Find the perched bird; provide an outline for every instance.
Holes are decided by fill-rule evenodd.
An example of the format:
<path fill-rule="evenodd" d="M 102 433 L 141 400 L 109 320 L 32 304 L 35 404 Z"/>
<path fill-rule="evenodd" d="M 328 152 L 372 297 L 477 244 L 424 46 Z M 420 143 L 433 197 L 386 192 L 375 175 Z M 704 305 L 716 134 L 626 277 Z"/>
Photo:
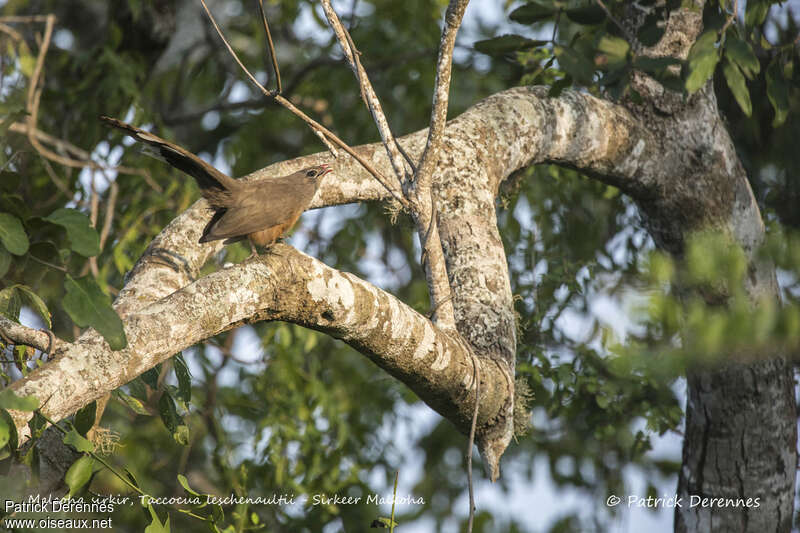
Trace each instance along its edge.
<path fill-rule="evenodd" d="M 153 155 L 196 179 L 203 196 L 216 212 L 205 228 L 199 242 L 206 242 L 224 239 L 226 244 L 238 241 L 246 237 L 251 241 L 252 256 L 257 254 L 255 246 L 269 246 L 294 225 L 300 216 L 308 207 L 315 193 L 321 177 L 332 170 L 327 164 L 304 169 L 287 176 L 253 182 L 245 182 L 231 178 L 188 151 L 155 135 L 113 118 L 102 116 L 101 119 L 111 125 L 124 131 L 133 138 L 152 147 Z"/>

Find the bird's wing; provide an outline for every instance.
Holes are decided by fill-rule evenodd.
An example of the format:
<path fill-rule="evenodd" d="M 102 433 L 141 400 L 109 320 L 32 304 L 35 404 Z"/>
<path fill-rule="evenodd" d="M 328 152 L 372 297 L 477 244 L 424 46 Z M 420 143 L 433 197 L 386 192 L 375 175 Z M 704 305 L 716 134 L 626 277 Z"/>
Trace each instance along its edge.
<path fill-rule="evenodd" d="M 221 192 L 230 191 L 238 187 L 237 181 L 221 172 L 192 153 L 173 143 L 167 141 L 153 134 L 113 118 L 101 115 L 101 119 L 112 126 L 124 131 L 133 138 L 154 148 L 155 156 L 196 179 L 205 197 L 219 198 Z"/>
<path fill-rule="evenodd" d="M 234 197 L 231 204 L 217 222 L 210 227 L 204 236 L 205 241 L 242 236 L 267 228 L 283 224 L 297 218 L 308 206 L 315 192 L 313 184 L 302 183 L 293 178 L 284 177 L 264 180 L 256 182 L 243 183 L 243 190 Z"/>

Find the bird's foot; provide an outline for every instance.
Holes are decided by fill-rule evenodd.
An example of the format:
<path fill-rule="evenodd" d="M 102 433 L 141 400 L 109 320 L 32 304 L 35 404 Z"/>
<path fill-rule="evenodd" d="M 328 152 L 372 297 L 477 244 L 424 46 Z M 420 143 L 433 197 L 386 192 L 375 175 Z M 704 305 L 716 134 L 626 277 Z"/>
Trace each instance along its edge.
<path fill-rule="evenodd" d="M 282 241 L 275 241 L 277 242 L 273 243 L 266 247 L 265 252 L 271 255 L 274 255 L 280 257 L 284 257 L 283 254 L 278 253 L 275 247 L 275 244 Z"/>

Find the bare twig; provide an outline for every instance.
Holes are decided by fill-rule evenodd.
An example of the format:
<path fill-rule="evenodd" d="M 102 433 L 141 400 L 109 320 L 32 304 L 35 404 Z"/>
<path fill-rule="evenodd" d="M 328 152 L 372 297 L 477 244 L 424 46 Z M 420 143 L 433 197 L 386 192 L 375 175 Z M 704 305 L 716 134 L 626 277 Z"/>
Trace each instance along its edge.
<path fill-rule="evenodd" d="M 110 185 L 110 190 L 103 222 L 103 226 L 100 235 L 100 249 L 102 249 L 110 233 L 112 223 L 114 218 L 115 210 L 119 188 L 115 180 Z"/>
<path fill-rule="evenodd" d="M 225 37 L 207 6 L 204 0 L 200 0 L 209 18 L 218 34 L 231 55 L 253 84 L 267 96 L 273 97 L 275 101 L 300 118 L 316 132 L 318 131 L 325 135 L 331 142 L 345 151 L 355 159 L 404 207 L 408 208 L 407 200 L 395 190 L 372 164 L 355 152 L 352 148 L 329 130 L 311 118 L 295 106 L 289 100 L 278 94 L 274 94 L 264 88 L 243 64 Z"/>
<path fill-rule="evenodd" d="M 99 164 L 91 160 L 91 155 L 86 151 L 62 139 L 55 137 L 35 128 L 31 128 L 29 124 L 15 122 L 9 127 L 9 131 L 27 136 L 29 140 L 31 133 L 39 142 L 35 143 L 34 147 L 39 154 L 46 159 L 71 168 L 89 168 L 104 171 L 113 170 L 121 174 L 140 175 L 150 187 L 158 192 L 163 192 L 163 188 L 154 181 L 146 169 L 138 169 L 125 166 L 119 166 L 113 167 Z M 43 147 L 41 142 L 46 143 L 67 154 L 72 154 L 74 158 L 59 155 Z"/>
<path fill-rule="evenodd" d="M 613 15 L 609 9 L 602 0 L 594 0 L 601 8 L 605 13 L 608 18 L 620 29 L 625 36 L 632 49 L 635 51 L 639 48 L 639 42 L 637 38 Z"/>
<path fill-rule="evenodd" d="M 417 188 L 414 195 L 406 195 L 413 205 L 412 211 L 423 248 L 423 260 L 430 289 L 435 323 L 447 329 L 455 329 L 455 321 L 452 303 L 449 298 L 450 289 L 438 229 L 432 216 L 433 210 L 429 184 L 431 180 L 430 175 L 427 183 L 428 187 L 423 190 Z M 414 165 L 398 145 L 391 131 L 376 94 L 360 61 L 360 55 L 350 35 L 344 27 L 329 0 L 321 0 L 323 10 L 358 81 L 362 97 L 372 114 L 396 174 L 401 183 L 409 184 Z M 432 146 L 438 147 L 446 116 L 452 56 L 456 33 L 469 0 L 451 0 L 446 14 L 437 72 L 437 88 L 434 98 L 434 112 L 430 123 L 435 126 L 433 143 L 429 140 L 426 151 Z M 438 158 L 438 151 L 434 150 L 434 154 L 429 154 L 428 175 L 432 173 Z"/>
<path fill-rule="evenodd" d="M 51 39 L 55 20 L 55 16 L 47 14 L 45 30 L 33 72 L 30 79 L 29 84 L 26 102 L 26 110 L 29 114 L 27 118 L 29 143 L 41 153 L 41 146 L 33 133 L 36 127 L 41 91 L 39 87 L 39 83 L 42 73 L 45 58 Z"/>
<path fill-rule="evenodd" d="M 9 35 L 14 41 L 18 42 L 23 40 L 22 35 L 11 27 L 6 24 L 0 23 L 0 31 Z"/>
<path fill-rule="evenodd" d="M 719 35 L 724 35 L 728 28 L 736 19 L 738 12 L 738 0 L 734 0 L 732 12 L 726 20 L 719 32 Z"/>
<path fill-rule="evenodd" d="M 96 185 L 96 172 L 93 168 L 91 175 L 90 191 L 90 221 L 93 228 L 97 228 L 97 224 L 99 209 L 99 194 Z M 99 270 L 96 257 L 93 256 L 88 258 L 87 264 L 92 273 L 96 278 L 99 274 Z"/>
<path fill-rule="evenodd" d="M 226 101 L 226 98 L 217 98 L 215 102 L 200 109 L 179 114 L 171 115 L 165 111 L 163 119 L 166 124 L 182 123 L 202 119 L 209 111 L 224 111 L 255 108 L 263 108 L 267 105 L 274 103 L 274 95 L 266 97 L 259 95 L 258 97 L 242 101 L 232 102 Z M 345 59 L 335 59 L 327 57 L 318 57 L 301 67 L 293 74 L 281 94 L 292 94 L 304 79 L 315 70 L 324 67 L 336 66 L 345 61 Z M 429 48 L 420 50 L 415 50 L 403 55 L 383 58 L 369 66 L 370 71 L 383 70 L 395 67 L 420 58 L 428 57 L 432 52 Z M 175 108 L 179 105 L 175 103 L 170 107 Z M 398 144 L 402 154 L 402 147 Z"/>
<path fill-rule="evenodd" d="M 29 253 L 27 257 L 28 257 L 39 263 L 66 273 L 69 270 L 63 266 L 56 265 L 42 259 L 36 257 L 33 253 Z"/>
<path fill-rule="evenodd" d="M 314 132 L 320 140 L 327 148 L 335 158 L 339 158 L 338 152 L 336 148 L 325 136 L 321 131 L 315 130 Z"/>
<path fill-rule="evenodd" d="M 72 191 L 69 188 L 57 174 L 47 158 L 41 155 L 43 166 L 45 171 L 56 186 L 67 198 L 71 198 L 73 195 Z"/>
<path fill-rule="evenodd" d="M 7 23 L 21 23 L 42 22 L 46 22 L 48 17 L 54 16 L 52 15 L 32 15 L 30 16 L 4 16 L 0 17 L 0 22 Z"/>
<path fill-rule="evenodd" d="M 449 92 L 452 70 L 452 57 L 457 33 L 469 0 L 451 0 L 446 11 L 444 25 L 440 42 L 430 124 L 426 144 L 415 179 L 419 185 L 428 186 L 432 179 L 433 171 L 437 164 L 447 117 L 449 98 Z"/>
<path fill-rule="evenodd" d="M 84 159 L 88 159 L 91 155 L 84 150 L 66 141 L 59 139 L 44 132 L 38 129 L 34 129 L 33 133 L 36 138 L 41 141 L 51 145 L 65 153 L 71 153 L 73 156 Z M 27 124 L 19 122 L 10 124 L 9 131 L 28 136 L 29 128 Z"/>
<path fill-rule="evenodd" d="M 15 344 L 30 346 L 44 353 L 51 353 L 61 345 L 62 341 L 56 338 L 49 333 L 42 330 L 37 330 L 12 321 L 4 316 L 0 315 L 0 334 Z"/>
<path fill-rule="evenodd" d="M 39 107 L 42 89 L 39 85 L 43 75 L 44 62 L 52 37 L 53 29 L 56 19 L 54 15 L 23 17 L 0 17 L 0 22 L 45 22 L 46 26 L 33 72 L 30 79 L 26 101 L 26 109 L 28 116 L 25 123 L 13 123 L 8 130 L 25 135 L 32 147 L 44 158 L 70 168 L 90 168 L 103 170 L 109 168 L 98 164 L 91 160 L 90 154 L 66 141 L 57 138 L 40 131 L 37 127 Z M 141 175 L 149 185 L 161 193 L 161 187 L 156 184 L 146 171 L 124 167 L 118 167 L 116 172 Z M 45 147 L 41 142 L 46 142 L 67 154 L 71 154 L 81 159 L 76 159 L 58 154 Z"/>
<path fill-rule="evenodd" d="M 276 78 L 277 94 L 282 94 L 282 87 L 280 73 L 275 50 L 263 4 L 263 0 L 259 0 L 259 7 L 264 27 L 271 59 Z"/>
<path fill-rule="evenodd" d="M 97 223 L 98 216 L 99 210 L 99 194 L 97 190 L 96 183 L 96 174 L 93 169 L 91 174 L 90 191 L 90 221 L 92 227 L 96 227 Z"/>
<path fill-rule="evenodd" d="M 480 373 L 478 361 L 471 349 L 468 350 L 473 364 L 474 370 L 473 378 L 475 383 L 475 401 L 468 442 L 467 457 L 467 471 L 469 498 L 469 516 L 468 520 L 467 533 L 471 533 L 473 527 L 475 507 L 473 479 L 472 476 L 472 459 L 478 415 L 480 396 Z"/>
<path fill-rule="evenodd" d="M 396 175 L 401 182 L 410 174 L 410 167 L 407 166 L 386 118 L 379 100 L 360 61 L 359 53 L 349 34 L 342 24 L 331 4 L 330 0 L 320 0 L 327 19 L 339 42 L 345 56 L 356 76 L 360 89 L 362 97 L 371 113 L 388 154 Z"/>

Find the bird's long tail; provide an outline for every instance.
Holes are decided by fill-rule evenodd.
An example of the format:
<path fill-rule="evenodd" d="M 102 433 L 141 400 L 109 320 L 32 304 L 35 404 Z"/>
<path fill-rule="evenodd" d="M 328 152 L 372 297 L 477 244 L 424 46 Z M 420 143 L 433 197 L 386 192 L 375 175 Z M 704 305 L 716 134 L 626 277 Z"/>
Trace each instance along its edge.
<path fill-rule="evenodd" d="M 228 193 L 239 186 L 236 181 L 218 170 L 192 153 L 177 145 L 161 138 L 151 133 L 111 117 L 101 116 L 100 119 L 110 125 L 123 131 L 134 139 L 147 145 L 153 149 L 153 155 L 196 179 L 204 197 L 214 206 L 226 207 L 225 199 L 229 197 Z"/>

